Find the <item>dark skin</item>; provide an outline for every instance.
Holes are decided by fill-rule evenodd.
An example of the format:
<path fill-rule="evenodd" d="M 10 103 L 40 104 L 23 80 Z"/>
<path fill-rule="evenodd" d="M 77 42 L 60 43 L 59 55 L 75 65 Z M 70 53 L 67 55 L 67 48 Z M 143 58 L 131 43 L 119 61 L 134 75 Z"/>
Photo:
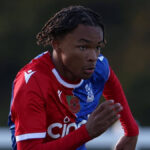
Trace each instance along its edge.
<path fill-rule="evenodd" d="M 78 27 L 71 32 L 67 34 L 62 38 L 56 39 L 51 42 L 51 44 L 53 48 L 52 58 L 56 68 L 59 73 L 60 74 L 65 78 L 73 82 L 79 81 L 79 80 L 83 79 L 87 79 L 91 76 L 94 71 L 97 59 L 100 53 L 100 50 L 103 44 L 103 32 L 101 28 L 100 27 L 92 26 L 88 26 L 80 24 Z M 100 135 L 104 132 L 116 121 L 120 118 L 119 112 L 123 110 L 123 109 L 120 103 L 114 103 L 114 101 L 110 100 L 108 100 L 99 105 L 99 106 L 90 116 L 86 124 L 86 127 L 89 134 L 91 138 L 94 138 Z M 136 145 L 137 139 L 137 137 L 131 137 L 123 136 L 119 141 L 115 147 L 115 150 L 134 150 Z"/>
<path fill-rule="evenodd" d="M 81 79 L 85 79 L 89 78 L 92 74 L 95 68 L 96 63 L 98 56 L 100 53 L 101 44 L 103 43 L 103 32 L 100 27 L 93 27 L 89 26 L 79 25 L 76 29 L 69 33 L 62 39 L 53 41 L 52 43 L 54 51 L 53 52 L 53 60 L 57 70 L 65 78 L 70 80 L 71 81 L 76 81 Z"/>

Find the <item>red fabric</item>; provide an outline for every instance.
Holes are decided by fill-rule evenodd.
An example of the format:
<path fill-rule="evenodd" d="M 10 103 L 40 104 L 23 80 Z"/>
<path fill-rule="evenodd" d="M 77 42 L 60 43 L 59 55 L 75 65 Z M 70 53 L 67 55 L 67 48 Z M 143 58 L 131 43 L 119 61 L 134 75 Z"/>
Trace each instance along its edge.
<path fill-rule="evenodd" d="M 46 135 L 47 142 L 49 141 L 63 136 L 73 130 L 77 128 L 77 124 L 75 127 L 75 121 L 76 117 L 74 113 L 71 112 L 68 108 L 68 104 L 66 100 L 66 95 L 72 95 L 72 88 L 65 87 L 58 82 L 56 78 L 52 72 L 54 66 L 51 61 L 49 53 L 45 53 L 45 54 L 37 59 L 32 60 L 32 62 L 25 66 L 18 74 L 15 80 L 14 85 L 14 89 L 13 100 L 11 108 L 12 121 L 15 123 L 15 130 L 16 128 L 15 135 L 18 137 L 16 138 L 25 137 L 27 133 L 31 135 L 24 139 L 30 139 L 34 138 L 34 134 L 42 133 L 42 134 L 46 134 L 47 130 L 50 135 Z M 65 123 L 64 119 L 67 117 L 70 120 Z M 64 131 L 68 130 L 64 135 Z M 40 136 L 37 138 L 41 138 L 41 135 Z"/>
<path fill-rule="evenodd" d="M 74 150 L 83 144 L 91 139 L 89 136 L 87 131 L 85 125 L 82 126 L 78 129 L 74 131 L 62 138 L 60 138 L 56 140 L 44 143 L 43 140 L 44 139 L 29 140 L 21 141 L 17 143 L 17 150 Z"/>
<path fill-rule="evenodd" d="M 44 53 L 40 58 L 34 59 L 19 72 L 14 82 L 13 102 L 12 103 L 11 110 L 12 120 L 15 124 L 15 134 L 17 142 L 17 150 L 63 150 L 68 150 L 72 149 L 73 150 L 80 146 L 89 140 L 90 138 L 84 124 L 81 128 L 75 123 L 76 115 L 69 109 L 68 104 L 66 98 L 68 96 L 72 96 L 72 90 L 74 89 L 61 84 L 57 79 L 53 72 L 54 67 L 50 58 L 49 53 Z"/>
<path fill-rule="evenodd" d="M 139 134 L 139 130 L 138 126 L 135 121 L 130 110 L 127 100 L 124 93 L 121 85 L 117 77 L 112 69 L 110 67 L 110 75 L 108 81 L 106 83 L 104 88 L 103 95 L 106 99 L 107 100 L 112 99 L 116 102 L 114 103 L 120 103 L 123 107 L 123 112 L 122 110 L 120 114 L 121 116 L 120 121 L 123 128 L 126 136 L 135 136 Z"/>

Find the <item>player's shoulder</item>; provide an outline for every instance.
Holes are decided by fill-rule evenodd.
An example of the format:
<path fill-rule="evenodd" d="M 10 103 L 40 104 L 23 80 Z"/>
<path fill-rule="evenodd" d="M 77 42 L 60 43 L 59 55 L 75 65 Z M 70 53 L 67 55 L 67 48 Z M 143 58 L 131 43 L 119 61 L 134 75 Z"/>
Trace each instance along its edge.
<path fill-rule="evenodd" d="M 101 64 L 102 65 L 109 66 L 109 63 L 107 58 L 102 54 L 101 53 L 98 57 L 97 64 L 100 65 Z"/>
<path fill-rule="evenodd" d="M 105 79 L 106 81 L 108 79 L 109 73 L 109 63 L 107 58 L 102 54 L 100 54 L 97 60 L 96 66 L 94 74 L 96 76 L 100 79 L 99 77 L 101 77 Z"/>
<path fill-rule="evenodd" d="M 25 85 L 30 85 L 30 86 L 34 85 L 37 80 L 42 82 L 42 81 L 46 80 L 46 77 L 50 77 L 49 73 L 50 71 L 49 56 L 48 52 L 44 52 L 33 59 L 19 71 L 14 81 L 16 83 L 20 82 L 18 83 Z"/>

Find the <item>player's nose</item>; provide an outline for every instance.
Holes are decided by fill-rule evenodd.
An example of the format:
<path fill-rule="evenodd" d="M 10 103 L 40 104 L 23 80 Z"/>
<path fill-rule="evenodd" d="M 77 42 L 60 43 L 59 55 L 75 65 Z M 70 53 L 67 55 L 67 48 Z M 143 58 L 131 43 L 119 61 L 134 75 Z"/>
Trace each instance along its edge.
<path fill-rule="evenodd" d="M 95 50 L 96 49 L 92 49 L 88 51 L 88 57 L 87 55 L 88 61 L 94 62 L 97 61 L 98 54 L 97 53 Z"/>

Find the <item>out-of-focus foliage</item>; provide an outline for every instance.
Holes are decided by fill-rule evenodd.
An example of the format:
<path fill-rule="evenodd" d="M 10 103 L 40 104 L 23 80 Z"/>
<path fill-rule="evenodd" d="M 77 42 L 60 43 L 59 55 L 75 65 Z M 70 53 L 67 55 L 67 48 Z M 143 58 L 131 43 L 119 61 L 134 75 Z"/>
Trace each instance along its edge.
<path fill-rule="evenodd" d="M 135 117 L 141 125 L 150 125 L 150 98 L 149 94 L 150 88 L 150 63 L 149 59 L 150 55 L 150 16 L 149 18 L 150 10 L 150 0 L 128 0 L 124 1 L 116 0 L 111 1 L 109 0 L 88 0 L 84 1 L 78 0 L 74 1 L 66 0 L 44 0 L 34 1 L 36 0 L 24 1 L 12 1 L 6 0 L 0 2 L 0 66 L 1 70 L 0 77 L 1 82 L 0 87 L 0 126 L 4 126 L 7 125 L 7 118 L 11 96 L 11 85 L 18 70 L 38 54 L 45 50 L 37 46 L 35 37 L 47 20 L 56 12 L 62 8 L 71 5 L 83 5 L 92 9 L 102 14 L 104 23 L 106 28 L 106 34 L 107 45 L 102 53 L 108 57 L 110 64 L 118 76 L 122 84 L 129 102 L 129 104 Z"/>

